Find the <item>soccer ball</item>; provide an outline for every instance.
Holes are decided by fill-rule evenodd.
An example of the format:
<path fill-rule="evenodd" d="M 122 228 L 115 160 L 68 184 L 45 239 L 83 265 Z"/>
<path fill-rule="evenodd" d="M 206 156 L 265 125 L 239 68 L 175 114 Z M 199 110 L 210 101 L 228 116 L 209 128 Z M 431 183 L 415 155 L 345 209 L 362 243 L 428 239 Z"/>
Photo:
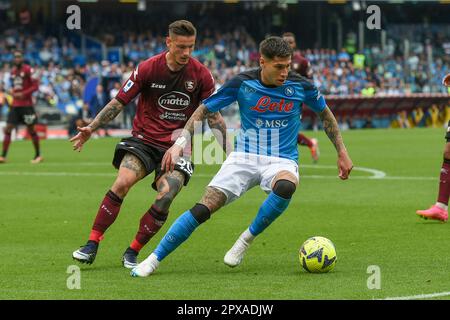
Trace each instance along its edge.
<path fill-rule="evenodd" d="M 337 258 L 336 254 L 336 250 L 334 244 L 328 239 L 324 237 L 319 236 L 315 236 L 308 239 L 304 242 L 300 249 L 299 254 L 300 262 L 303 268 L 307 271 L 313 273 L 325 273 L 331 271 L 335 266 Z"/>

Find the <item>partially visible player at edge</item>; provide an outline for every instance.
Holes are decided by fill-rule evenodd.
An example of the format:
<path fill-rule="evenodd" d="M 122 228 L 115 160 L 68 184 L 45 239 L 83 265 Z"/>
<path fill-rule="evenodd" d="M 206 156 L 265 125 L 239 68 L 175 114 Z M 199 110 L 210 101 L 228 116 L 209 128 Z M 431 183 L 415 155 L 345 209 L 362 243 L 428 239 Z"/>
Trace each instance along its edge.
<path fill-rule="evenodd" d="M 450 193 L 450 120 L 447 127 L 447 132 L 445 137 L 446 141 L 443 157 L 443 163 L 441 168 L 440 177 L 438 196 L 436 203 L 428 209 L 424 210 L 417 210 L 416 214 L 426 219 L 439 220 L 445 222 L 448 220 L 448 205 Z M 450 74 L 447 74 L 443 80 L 443 85 L 446 87 L 450 87 Z"/>
<path fill-rule="evenodd" d="M 35 125 L 37 122 L 37 116 L 33 104 L 32 93 L 38 90 L 39 86 L 39 82 L 32 68 L 28 65 L 24 63 L 23 54 L 21 50 L 14 50 L 14 66 L 11 73 L 13 101 L 8 115 L 7 122 L 4 132 L 4 136 L 2 154 L 0 157 L 0 163 L 5 163 L 11 141 L 12 130 L 20 124 L 25 124 L 32 141 L 35 151 L 35 155 L 31 162 L 31 163 L 36 164 L 42 162 L 43 158 L 40 153 L 40 144 L 38 135 L 35 129 Z"/>
<path fill-rule="evenodd" d="M 256 217 L 250 225 L 240 236 L 224 258 L 224 263 L 231 267 L 239 265 L 253 240 L 286 210 L 298 184 L 298 153 L 296 137 L 301 125 L 300 117 L 303 102 L 318 113 L 323 123 L 324 130 L 337 150 L 339 177 L 344 180 L 348 178 L 353 166 L 342 139 L 335 117 L 327 106 L 324 98 L 309 80 L 290 70 L 292 49 L 287 42 L 280 37 L 269 37 L 260 43 L 260 68 L 241 73 L 230 80 L 215 94 L 205 100 L 192 116 L 174 145 L 164 155 L 163 168 L 172 170 L 182 150 L 183 146 L 193 133 L 194 121 L 200 121 L 208 115 L 230 105 L 233 101 L 238 101 L 242 127 L 237 140 L 235 149 L 226 160 L 219 171 L 209 184 L 200 202 L 184 213 L 174 222 L 153 253 L 131 271 L 131 275 L 143 277 L 148 276 L 155 271 L 161 261 L 185 241 L 199 225 L 208 220 L 211 214 L 240 197 L 248 190 L 258 184 L 269 195 L 260 207 Z M 277 129 L 270 123 L 278 123 Z"/>
<path fill-rule="evenodd" d="M 290 32 L 285 32 L 282 36 L 284 40 L 288 42 L 291 47 L 294 51 L 292 57 L 291 70 L 292 70 L 307 78 L 312 79 L 312 69 L 310 63 L 306 58 L 302 56 L 297 47 L 296 39 L 294 33 Z M 297 141 L 299 145 L 303 146 L 307 146 L 310 150 L 312 158 L 314 162 L 318 162 L 320 155 L 320 151 L 317 138 L 309 138 L 300 132 L 299 132 L 297 137 Z"/>
<path fill-rule="evenodd" d="M 142 248 L 160 229 L 167 219 L 170 205 L 183 186 L 187 184 L 193 172 L 193 168 L 189 158 L 183 157 L 175 166 L 175 170 L 169 173 L 161 169 L 161 161 L 165 152 L 172 144 L 178 134 L 174 131 L 181 130 L 202 101 L 214 93 L 214 79 L 206 67 L 191 56 L 196 41 L 196 30 L 190 21 L 178 20 L 169 25 L 169 33 L 165 40 L 168 50 L 140 63 L 121 88 L 116 97 L 109 102 L 89 125 L 79 128 L 79 133 L 71 139 L 74 149 L 79 151 L 95 130 L 103 126 L 116 117 L 130 101 L 140 94 L 136 115 L 133 121 L 132 137 L 123 139 L 117 144 L 112 164 L 118 169 L 117 178 L 100 204 L 87 244 L 72 253 L 73 258 L 83 263 L 91 264 L 95 259 L 100 242 L 104 234 L 118 216 L 123 200 L 133 185 L 154 171 L 155 177 L 152 186 L 157 192 L 155 201 L 142 217 L 137 234 L 122 256 L 123 267 L 131 268 L 137 265 L 137 255 Z M 215 134 L 221 133 L 224 150 L 226 145 L 226 130 L 225 123 L 219 112 L 209 114 L 208 123 Z"/>

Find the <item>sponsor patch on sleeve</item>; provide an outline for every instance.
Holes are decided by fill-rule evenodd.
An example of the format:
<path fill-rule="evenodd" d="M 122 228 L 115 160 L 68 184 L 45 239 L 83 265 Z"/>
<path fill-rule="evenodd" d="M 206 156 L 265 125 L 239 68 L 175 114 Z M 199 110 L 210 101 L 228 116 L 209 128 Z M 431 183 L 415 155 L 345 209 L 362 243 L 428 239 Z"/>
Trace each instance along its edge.
<path fill-rule="evenodd" d="M 125 85 L 123 89 L 123 93 L 124 91 L 125 93 L 131 89 L 131 88 L 134 84 L 134 82 L 130 79 Z"/>

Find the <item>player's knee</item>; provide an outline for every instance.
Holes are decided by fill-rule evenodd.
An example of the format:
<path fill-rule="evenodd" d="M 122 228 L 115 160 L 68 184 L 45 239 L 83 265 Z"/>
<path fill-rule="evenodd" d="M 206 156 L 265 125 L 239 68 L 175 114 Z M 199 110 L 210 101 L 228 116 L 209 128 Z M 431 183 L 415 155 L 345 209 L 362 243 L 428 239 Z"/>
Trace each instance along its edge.
<path fill-rule="evenodd" d="M 290 199 L 294 193 L 296 189 L 296 185 L 292 182 L 288 180 L 282 179 L 276 182 L 273 189 L 273 192 L 277 195 L 285 199 Z"/>
<path fill-rule="evenodd" d="M 444 152 L 444 163 L 450 164 L 450 152 Z"/>
<path fill-rule="evenodd" d="M 449 163 L 450 163 L 450 146 L 446 145 L 443 156 L 444 156 L 444 162 Z"/>
<path fill-rule="evenodd" d="M 12 128 L 10 128 L 7 126 L 6 126 L 3 131 L 5 135 L 11 135 L 12 131 Z"/>
<path fill-rule="evenodd" d="M 165 183 L 163 183 L 163 187 L 160 189 L 156 199 L 155 204 L 161 211 L 168 211 L 171 204 L 182 187 L 183 182 L 182 180 L 170 177 L 165 178 Z"/>
<path fill-rule="evenodd" d="M 116 193 L 119 197 L 124 198 L 127 194 L 131 187 L 134 183 L 134 181 L 125 177 L 118 177 L 115 182 L 111 189 L 114 193 Z"/>
<path fill-rule="evenodd" d="M 159 193 L 156 200 L 155 199 L 155 204 L 160 210 L 165 212 L 169 210 L 169 208 L 175 197 L 177 193 L 176 194 L 176 190 L 169 190 L 168 192 L 164 193 Z"/>
<path fill-rule="evenodd" d="M 190 209 L 191 214 L 192 214 L 198 223 L 201 224 L 209 219 L 211 215 L 210 210 L 205 205 L 198 203 L 197 203 L 194 207 Z"/>

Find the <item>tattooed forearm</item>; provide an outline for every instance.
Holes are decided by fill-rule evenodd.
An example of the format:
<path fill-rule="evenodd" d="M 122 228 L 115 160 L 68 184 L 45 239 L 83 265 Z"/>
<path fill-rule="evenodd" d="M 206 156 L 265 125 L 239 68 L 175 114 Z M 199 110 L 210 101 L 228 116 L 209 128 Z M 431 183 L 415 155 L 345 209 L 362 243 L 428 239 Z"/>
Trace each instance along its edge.
<path fill-rule="evenodd" d="M 93 132 L 94 131 L 100 127 L 108 123 L 112 120 L 123 110 L 124 106 L 119 101 L 114 98 L 103 108 L 95 118 L 89 125 Z"/>
<path fill-rule="evenodd" d="M 227 198 L 224 192 L 220 191 L 220 190 L 213 187 L 207 187 L 205 193 L 202 198 L 200 202 L 202 204 L 206 206 L 210 211 L 212 213 L 224 206 Z"/>
<path fill-rule="evenodd" d="M 194 126 L 196 122 L 203 122 L 203 121 L 207 116 L 210 113 L 204 104 L 201 104 L 192 115 L 187 122 L 185 126 L 180 135 L 180 137 L 185 137 L 188 141 L 193 136 L 194 132 Z"/>
<path fill-rule="evenodd" d="M 227 131 L 225 122 L 222 116 L 219 112 L 215 112 L 213 113 L 209 113 L 208 116 L 208 124 L 210 128 L 214 134 L 218 142 L 222 147 L 225 153 L 227 153 Z"/>
<path fill-rule="evenodd" d="M 345 146 L 343 142 L 342 136 L 341 136 L 338 124 L 333 114 L 329 108 L 328 105 L 324 110 L 319 116 L 322 121 L 324 130 L 332 143 L 333 143 L 338 153 L 342 151 L 345 151 Z"/>

